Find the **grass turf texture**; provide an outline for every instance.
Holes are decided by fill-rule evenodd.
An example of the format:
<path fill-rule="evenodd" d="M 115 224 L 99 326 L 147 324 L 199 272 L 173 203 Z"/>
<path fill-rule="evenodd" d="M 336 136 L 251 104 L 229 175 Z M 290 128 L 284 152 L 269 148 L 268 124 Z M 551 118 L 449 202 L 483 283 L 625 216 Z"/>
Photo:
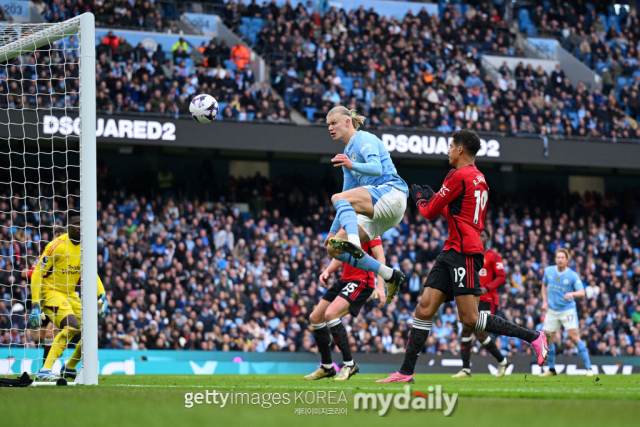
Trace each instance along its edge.
<path fill-rule="evenodd" d="M 459 393 L 457 406 L 451 416 L 445 418 L 441 411 L 390 410 L 384 418 L 372 410 L 354 410 L 353 395 L 359 392 L 379 393 L 402 392 L 405 384 L 375 384 L 383 375 L 358 375 L 344 383 L 322 380 L 306 383 L 301 376 L 285 375 L 144 376 L 100 376 L 100 386 L 34 387 L 18 389 L 0 388 L 0 400 L 2 404 L 2 425 L 85 426 L 185 426 L 194 425 L 245 426 L 257 424 L 261 427 L 317 426 L 329 424 L 379 426 L 389 426 L 389 422 L 405 422 L 409 425 L 432 423 L 437 426 L 459 426 L 470 422 L 474 427 L 571 425 L 608 427 L 635 425 L 640 417 L 640 375 L 587 377 L 560 375 L 548 378 L 519 374 L 497 379 L 489 375 L 475 375 L 470 379 L 454 379 L 447 375 L 417 375 L 411 390 L 427 394 L 429 386 L 441 385 L 444 393 Z M 204 403 L 185 409 L 185 392 L 204 393 L 205 390 L 232 391 L 255 393 L 290 393 L 292 403 L 276 405 L 266 409 L 256 405 L 228 405 L 224 408 Z M 318 404 L 294 403 L 294 392 L 307 391 L 344 391 L 348 404 Z M 348 415 L 295 415 L 294 410 L 300 408 L 348 408 Z"/>

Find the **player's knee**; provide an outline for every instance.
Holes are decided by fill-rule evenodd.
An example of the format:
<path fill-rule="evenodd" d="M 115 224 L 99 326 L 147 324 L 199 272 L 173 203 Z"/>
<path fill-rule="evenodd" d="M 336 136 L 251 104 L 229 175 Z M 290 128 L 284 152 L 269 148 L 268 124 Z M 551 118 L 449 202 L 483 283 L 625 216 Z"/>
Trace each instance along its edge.
<path fill-rule="evenodd" d="M 324 322 L 325 322 L 325 316 L 323 312 L 319 310 L 314 310 L 311 314 L 309 318 L 312 324 L 320 324 Z"/>
<path fill-rule="evenodd" d="M 473 329 L 467 326 L 468 325 L 463 325 L 461 336 L 468 337 L 472 335 Z"/>
<path fill-rule="evenodd" d="M 476 337 L 479 342 L 484 343 L 487 339 L 489 337 L 489 333 L 485 331 L 476 331 Z"/>
<path fill-rule="evenodd" d="M 74 331 L 74 336 L 77 330 L 79 333 L 80 325 L 78 320 L 75 316 L 71 315 L 65 318 L 61 323 L 62 328 L 63 327 L 68 327 L 69 329 Z"/>
<path fill-rule="evenodd" d="M 344 199 L 343 193 L 338 193 L 333 195 L 332 194 L 331 200 L 332 204 L 339 200 Z"/>
<path fill-rule="evenodd" d="M 460 319 L 463 326 L 471 329 L 475 329 L 478 317 L 478 313 L 476 312 L 474 313 L 460 313 Z"/>
<path fill-rule="evenodd" d="M 432 317 L 433 319 L 435 313 L 432 311 L 428 305 L 423 305 L 419 304 L 416 308 L 415 315 L 416 318 L 423 320 L 432 320 Z"/>

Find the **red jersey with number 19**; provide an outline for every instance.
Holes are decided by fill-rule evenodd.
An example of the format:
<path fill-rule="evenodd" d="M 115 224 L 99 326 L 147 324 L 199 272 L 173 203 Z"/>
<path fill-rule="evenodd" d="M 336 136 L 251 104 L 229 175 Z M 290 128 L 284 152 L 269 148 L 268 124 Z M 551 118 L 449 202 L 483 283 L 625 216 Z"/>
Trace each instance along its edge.
<path fill-rule="evenodd" d="M 449 236 L 445 243 L 444 251 L 452 249 L 464 255 L 481 254 L 485 252 L 479 235 L 483 229 L 489 190 L 483 174 L 474 165 L 470 164 L 459 169 L 453 169 L 448 173 L 440 190 L 429 200 L 423 200 L 417 204 L 421 213 L 425 218 L 432 219 L 442 214 L 446 217 L 449 228 Z"/>
<path fill-rule="evenodd" d="M 343 263 L 343 269 L 341 277 L 341 280 L 348 282 L 359 281 L 365 283 L 368 288 L 375 288 L 376 282 L 374 272 L 368 272 L 352 266 L 347 263 Z M 373 247 L 382 245 L 381 238 L 378 237 L 370 241 L 361 243 L 361 247 L 367 254 L 372 255 L 372 249 Z"/>

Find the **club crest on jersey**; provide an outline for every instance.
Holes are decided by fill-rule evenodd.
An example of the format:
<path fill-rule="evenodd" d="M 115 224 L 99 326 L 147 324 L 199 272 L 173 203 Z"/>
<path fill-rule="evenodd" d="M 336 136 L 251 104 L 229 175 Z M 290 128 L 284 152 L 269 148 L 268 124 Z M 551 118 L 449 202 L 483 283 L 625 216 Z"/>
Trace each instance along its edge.
<path fill-rule="evenodd" d="M 356 155 L 355 153 L 351 153 L 351 155 L 352 161 L 356 161 Z"/>
<path fill-rule="evenodd" d="M 485 179 L 482 175 L 478 175 L 477 174 L 476 179 L 473 180 L 474 185 L 476 186 L 480 184 L 482 182 L 486 182 Z"/>

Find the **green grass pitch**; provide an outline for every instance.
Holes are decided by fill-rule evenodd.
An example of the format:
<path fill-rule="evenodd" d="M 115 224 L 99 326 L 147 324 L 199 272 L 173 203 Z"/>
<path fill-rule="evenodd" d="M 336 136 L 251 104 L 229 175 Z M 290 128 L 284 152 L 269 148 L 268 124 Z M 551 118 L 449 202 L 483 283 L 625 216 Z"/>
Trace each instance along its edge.
<path fill-rule="evenodd" d="M 354 410 L 355 393 L 401 393 L 405 384 L 375 384 L 382 375 L 358 375 L 343 384 L 327 380 L 307 382 L 294 375 L 250 375 L 178 376 L 172 375 L 100 376 L 100 386 L 34 387 L 18 389 L 0 388 L 1 418 L 3 426 L 103 426 L 108 427 L 139 426 L 247 426 L 270 427 L 346 425 L 371 427 L 378 426 L 420 425 L 433 426 L 530 426 L 603 427 L 636 425 L 640 416 L 640 375 L 587 377 L 560 375 L 548 379 L 519 374 L 497 379 L 489 375 L 476 375 L 468 379 L 454 379 L 447 375 L 417 375 L 411 390 L 427 394 L 429 386 L 441 385 L 443 393 L 459 393 L 457 407 L 449 417 L 436 410 L 391 410 L 383 418 L 374 410 Z M 185 408 L 185 393 L 204 393 L 205 390 L 222 392 L 273 393 L 290 393 L 290 403 L 265 408 L 255 405 L 228 405 L 222 409 L 219 405 L 202 403 L 191 408 Z M 296 392 L 332 391 L 343 392 L 347 402 L 307 404 L 293 401 Z M 347 408 L 347 415 L 298 415 L 295 408 Z M 334 393 L 334 402 L 339 399 L 339 393 Z"/>

